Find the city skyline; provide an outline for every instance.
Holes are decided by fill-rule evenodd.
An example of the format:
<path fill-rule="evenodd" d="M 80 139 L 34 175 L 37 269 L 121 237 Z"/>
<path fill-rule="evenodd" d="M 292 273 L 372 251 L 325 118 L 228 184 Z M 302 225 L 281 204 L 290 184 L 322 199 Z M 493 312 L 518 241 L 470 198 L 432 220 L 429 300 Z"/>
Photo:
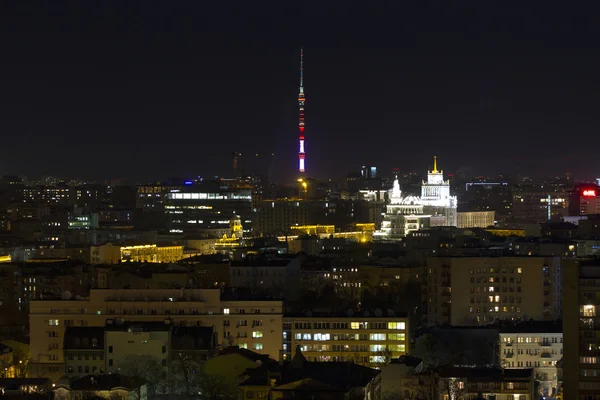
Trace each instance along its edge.
<path fill-rule="evenodd" d="M 436 154 L 447 173 L 468 166 L 481 175 L 519 171 L 536 176 L 571 172 L 575 178 L 590 180 L 597 176 L 594 149 L 598 143 L 596 114 L 598 100 L 594 93 L 600 82 L 596 75 L 600 60 L 592 51 L 595 27 L 582 10 L 526 7 L 461 7 L 439 6 L 430 10 L 404 5 L 358 9 L 306 5 L 297 12 L 240 6 L 237 13 L 212 5 L 208 8 L 180 4 L 164 9 L 148 6 L 139 10 L 122 4 L 110 10 L 89 3 L 72 8 L 53 5 L 51 15 L 45 7 L 5 2 L 2 13 L 5 62 L 0 68 L 3 88 L 0 121 L 6 151 L 0 164 L 1 174 L 76 176 L 88 178 L 144 180 L 170 177 L 231 175 L 231 152 L 274 153 L 270 164 L 275 182 L 291 181 L 297 173 L 297 132 L 298 48 L 304 47 L 310 110 L 307 175 L 322 179 L 341 178 L 365 164 L 376 165 L 380 171 L 425 169 Z"/>

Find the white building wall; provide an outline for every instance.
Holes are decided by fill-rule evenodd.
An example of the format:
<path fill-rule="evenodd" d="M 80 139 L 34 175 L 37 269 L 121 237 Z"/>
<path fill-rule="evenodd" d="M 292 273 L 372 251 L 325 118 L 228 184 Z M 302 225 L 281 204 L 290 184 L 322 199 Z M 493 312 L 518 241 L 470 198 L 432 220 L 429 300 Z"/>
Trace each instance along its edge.
<path fill-rule="evenodd" d="M 562 358 L 563 348 L 563 337 L 562 333 L 500 333 L 500 353 L 501 365 L 507 369 L 522 369 L 533 368 L 535 378 L 540 384 L 541 395 L 548 396 L 552 396 L 555 392 L 558 385 L 556 364 Z"/>

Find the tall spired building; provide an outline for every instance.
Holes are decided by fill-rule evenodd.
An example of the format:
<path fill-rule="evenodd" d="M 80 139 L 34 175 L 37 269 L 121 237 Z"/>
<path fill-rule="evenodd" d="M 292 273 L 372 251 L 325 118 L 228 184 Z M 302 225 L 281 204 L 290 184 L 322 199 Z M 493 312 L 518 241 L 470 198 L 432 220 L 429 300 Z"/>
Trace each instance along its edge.
<path fill-rule="evenodd" d="M 437 169 L 437 157 L 434 156 L 433 170 L 428 171 L 427 182 L 423 181 L 421 188 L 421 201 L 424 207 L 424 212 L 431 215 L 431 220 L 430 222 L 432 226 L 457 226 L 457 196 L 450 196 L 450 182 L 444 179 L 443 171 Z"/>
<path fill-rule="evenodd" d="M 412 232 L 429 227 L 430 216 L 425 214 L 423 203 L 419 197 L 410 195 L 404 196 L 402 194 L 397 175 L 393 183 L 393 187 L 389 196 L 390 201 L 386 208 L 386 212 L 380 229 L 373 234 L 377 238 L 389 240 L 399 240 Z"/>
<path fill-rule="evenodd" d="M 389 193 L 390 202 L 386 206 L 385 216 L 380 229 L 373 234 L 377 238 L 391 240 L 399 240 L 413 232 L 433 226 L 456 226 L 457 220 L 457 197 L 450 195 L 450 182 L 444 180 L 443 171 L 437 169 L 437 157 L 434 157 L 433 169 L 428 172 L 427 182 L 423 181 L 421 189 L 421 197 L 409 195 L 403 196 L 397 176 L 394 181 L 393 187 Z"/>

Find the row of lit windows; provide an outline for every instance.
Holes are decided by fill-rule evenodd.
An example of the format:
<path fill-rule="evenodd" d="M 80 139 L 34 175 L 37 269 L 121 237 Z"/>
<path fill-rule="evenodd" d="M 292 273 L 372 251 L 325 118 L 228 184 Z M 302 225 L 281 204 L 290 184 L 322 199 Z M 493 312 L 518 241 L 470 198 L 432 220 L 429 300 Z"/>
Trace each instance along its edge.
<path fill-rule="evenodd" d="M 312 334 L 310 333 L 295 333 L 295 340 L 304 340 L 308 341 L 313 340 L 318 341 L 343 340 L 359 340 L 382 341 L 388 340 L 391 341 L 405 341 L 405 334 L 387 334 L 383 333 L 363 334 L 341 334 L 319 333 Z M 284 338 L 286 335 L 284 332 Z"/>
<path fill-rule="evenodd" d="M 523 273 L 522 272 L 522 268 L 505 268 L 507 267 L 501 268 L 496 268 L 490 267 L 489 269 L 487 268 L 471 268 L 470 272 L 471 274 L 490 273 L 510 273 L 514 274 L 515 272 L 519 274 Z"/>
<path fill-rule="evenodd" d="M 477 308 L 471 307 L 469 309 L 470 314 L 474 312 L 478 313 L 485 312 L 483 313 L 490 312 L 488 313 L 499 312 L 501 310 L 499 306 L 495 306 L 493 307 L 488 307 L 490 308 L 484 307 L 485 308 L 479 307 L 475 307 Z M 511 307 L 506 306 L 502 307 L 502 312 L 509 312 L 513 313 L 515 312 L 520 313 L 521 311 L 520 307 Z"/>

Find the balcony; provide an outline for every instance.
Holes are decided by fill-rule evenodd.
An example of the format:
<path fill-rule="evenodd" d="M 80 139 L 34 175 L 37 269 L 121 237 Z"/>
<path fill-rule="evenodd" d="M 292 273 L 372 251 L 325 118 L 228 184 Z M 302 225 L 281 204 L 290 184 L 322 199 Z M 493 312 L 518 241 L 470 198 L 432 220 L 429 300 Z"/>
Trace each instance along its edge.
<path fill-rule="evenodd" d="M 504 344 L 505 346 L 509 346 L 510 347 L 514 345 L 514 343 L 512 342 L 505 342 Z"/>
<path fill-rule="evenodd" d="M 507 353 L 505 357 L 508 359 L 508 358 L 512 358 L 514 357 L 514 353 Z"/>
<path fill-rule="evenodd" d="M 540 357 L 543 358 L 552 358 L 552 354 L 548 352 L 543 352 L 545 353 L 541 353 Z"/>
<path fill-rule="evenodd" d="M 543 347 L 551 347 L 552 344 L 551 343 L 546 341 L 541 341 L 543 342 L 539 342 L 539 345 Z"/>

